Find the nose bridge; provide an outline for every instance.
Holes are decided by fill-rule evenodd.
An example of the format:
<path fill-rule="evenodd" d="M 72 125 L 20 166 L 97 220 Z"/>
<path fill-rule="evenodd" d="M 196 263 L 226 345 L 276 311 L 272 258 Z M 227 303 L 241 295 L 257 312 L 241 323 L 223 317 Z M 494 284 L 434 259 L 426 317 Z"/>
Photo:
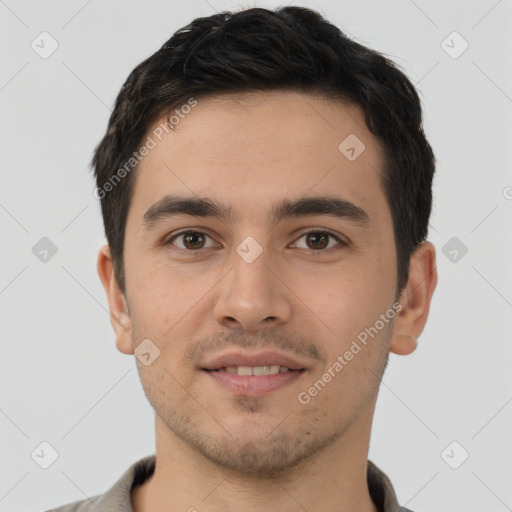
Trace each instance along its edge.
<path fill-rule="evenodd" d="M 272 264 L 270 252 L 251 237 L 247 237 L 236 248 L 230 256 L 229 266 L 233 269 L 222 283 L 215 307 L 216 320 L 224 326 L 235 327 L 242 327 L 248 330 L 254 330 L 268 325 L 270 320 L 277 324 L 288 321 L 291 314 L 291 303 L 286 289 L 279 281 L 270 269 Z"/>

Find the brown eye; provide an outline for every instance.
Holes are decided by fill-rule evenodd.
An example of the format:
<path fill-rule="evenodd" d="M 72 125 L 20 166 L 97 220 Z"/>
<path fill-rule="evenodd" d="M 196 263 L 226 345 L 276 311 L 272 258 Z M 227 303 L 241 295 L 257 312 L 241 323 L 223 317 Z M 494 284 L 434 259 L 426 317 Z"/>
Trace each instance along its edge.
<path fill-rule="evenodd" d="M 185 234 L 183 237 L 184 246 L 188 249 L 195 249 L 202 248 L 205 243 L 205 238 L 202 234 L 198 233 L 191 233 L 189 234 Z"/>
<path fill-rule="evenodd" d="M 186 231 L 178 234 L 170 239 L 167 243 L 168 245 L 173 246 L 178 250 L 187 251 L 193 251 L 212 247 L 215 245 L 209 236 L 204 233 L 192 231 Z"/>
<path fill-rule="evenodd" d="M 329 241 L 329 234 L 323 233 L 317 232 L 319 233 L 310 233 L 306 235 L 306 243 L 309 248 L 316 250 L 320 249 L 324 249 L 328 245 Z"/>
<path fill-rule="evenodd" d="M 330 249 L 338 246 L 339 249 L 347 244 L 337 236 L 332 233 L 325 231 L 317 231 L 310 231 L 303 234 L 298 238 L 294 246 L 303 249 L 307 249 L 315 251 L 321 251 L 325 249 Z"/>

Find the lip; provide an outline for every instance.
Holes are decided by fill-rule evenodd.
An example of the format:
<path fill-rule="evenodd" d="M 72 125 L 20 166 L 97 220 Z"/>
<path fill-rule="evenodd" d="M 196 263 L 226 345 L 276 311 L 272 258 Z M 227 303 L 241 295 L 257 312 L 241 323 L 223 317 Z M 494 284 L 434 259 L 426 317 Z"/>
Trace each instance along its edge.
<path fill-rule="evenodd" d="M 265 351 L 251 354 L 247 352 L 237 351 L 222 354 L 212 359 L 204 364 L 200 369 L 207 370 L 217 370 L 232 366 L 242 366 L 251 367 L 273 365 L 285 366 L 292 370 L 302 370 L 306 368 L 306 365 L 290 356 L 285 354 L 274 351 Z"/>
<path fill-rule="evenodd" d="M 225 372 L 203 370 L 202 372 L 215 383 L 237 396 L 241 396 L 252 397 L 264 395 L 283 387 L 299 379 L 306 370 L 295 370 L 271 375 L 255 376 L 242 376 Z"/>
<path fill-rule="evenodd" d="M 299 378 L 306 370 L 306 364 L 289 355 L 275 351 L 263 351 L 255 353 L 244 352 L 239 350 L 218 355 L 204 364 L 201 368 L 206 376 L 225 389 L 238 396 L 260 396 L 271 392 L 289 384 Z M 215 371 L 225 367 L 240 366 L 252 367 L 277 365 L 289 368 L 288 372 L 269 375 L 253 376 L 238 375 L 225 372 Z"/>

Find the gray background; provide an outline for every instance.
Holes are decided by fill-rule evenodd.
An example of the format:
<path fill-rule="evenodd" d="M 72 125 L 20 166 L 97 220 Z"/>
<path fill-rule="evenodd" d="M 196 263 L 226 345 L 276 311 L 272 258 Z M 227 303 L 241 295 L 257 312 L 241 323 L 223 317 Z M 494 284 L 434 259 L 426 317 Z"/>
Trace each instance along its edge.
<path fill-rule="evenodd" d="M 0 285 L 1 331 L 0 383 L 0 511 L 42 510 L 105 491 L 138 458 L 154 452 L 153 413 L 142 392 L 133 358 L 116 351 L 105 296 L 95 269 L 97 249 L 104 241 L 98 201 L 92 196 L 93 182 L 88 167 L 93 149 L 103 135 L 114 98 L 131 69 L 163 44 L 175 30 L 197 17 L 252 4 L 219 0 L 159 1 L 28 1 L 0 0 L 0 34 L 3 60 L 0 67 L 1 159 L 0 219 L 2 238 Z M 439 279 L 429 321 L 416 352 L 408 357 L 394 356 L 382 383 L 369 457 L 391 476 L 401 503 L 418 512 L 512 511 L 511 463 L 512 383 L 510 379 L 512 290 L 511 254 L 512 177 L 511 173 L 512 115 L 511 37 L 512 5 L 511 0 L 446 1 L 404 0 L 331 2 L 297 2 L 319 10 L 351 36 L 395 59 L 420 89 L 424 103 L 426 128 L 438 158 L 434 207 L 429 238 L 437 246 Z M 51 41 L 38 35 L 45 30 L 58 42 L 58 49 L 45 60 L 30 46 L 34 40 L 39 52 L 51 50 Z M 58 252 L 45 254 L 37 244 L 43 236 L 51 240 Z M 39 444 L 46 440 L 59 454 L 48 470 L 38 465 L 50 462 L 51 450 Z M 257 2 L 258 6 L 275 7 L 278 2 Z M 463 459 L 464 449 L 470 456 L 456 469 Z"/>

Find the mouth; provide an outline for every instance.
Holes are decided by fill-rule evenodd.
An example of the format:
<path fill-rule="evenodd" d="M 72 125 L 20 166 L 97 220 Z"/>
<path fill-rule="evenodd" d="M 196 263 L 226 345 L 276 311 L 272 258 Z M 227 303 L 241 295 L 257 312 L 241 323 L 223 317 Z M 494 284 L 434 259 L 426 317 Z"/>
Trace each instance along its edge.
<path fill-rule="evenodd" d="M 201 369 L 209 371 L 225 371 L 232 374 L 245 375 L 261 375 L 276 374 L 282 371 L 304 370 L 307 365 L 303 362 L 298 360 L 291 355 L 274 351 L 266 351 L 257 353 L 245 352 L 239 350 L 222 354 L 203 364 Z"/>
<path fill-rule="evenodd" d="M 245 352 L 235 352 L 222 355 L 205 364 L 201 369 L 209 378 L 211 382 L 237 396 L 259 396 L 264 395 L 288 385 L 300 378 L 307 370 L 306 365 L 292 357 L 288 355 L 275 352 L 267 352 L 252 354 Z"/>
<path fill-rule="evenodd" d="M 223 372 L 228 373 L 233 375 L 246 376 L 256 376 L 275 375 L 281 373 L 293 372 L 298 371 L 304 371 L 304 368 L 298 369 L 291 369 L 286 366 L 274 365 L 265 365 L 263 366 L 256 366 L 252 367 L 248 366 L 235 366 L 223 367 L 218 369 L 210 370 L 206 370 L 204 371 Z"/>
<path fill-rule="evenodd" d="M 254 397 L 268 394 L 284 387 L 299 379 L 306 370 L 302 369 L 293 370 L 286 367 L 279 367 L 272 365 L 267 366 L 249 367 L 233 367 L 221 368 L 217 370 L 202 370 L 211 380 L 215 386 L 219 386 L 230 393 L 240 397 Z M 275 373 L 270 373 L 271 367 Z"/>

